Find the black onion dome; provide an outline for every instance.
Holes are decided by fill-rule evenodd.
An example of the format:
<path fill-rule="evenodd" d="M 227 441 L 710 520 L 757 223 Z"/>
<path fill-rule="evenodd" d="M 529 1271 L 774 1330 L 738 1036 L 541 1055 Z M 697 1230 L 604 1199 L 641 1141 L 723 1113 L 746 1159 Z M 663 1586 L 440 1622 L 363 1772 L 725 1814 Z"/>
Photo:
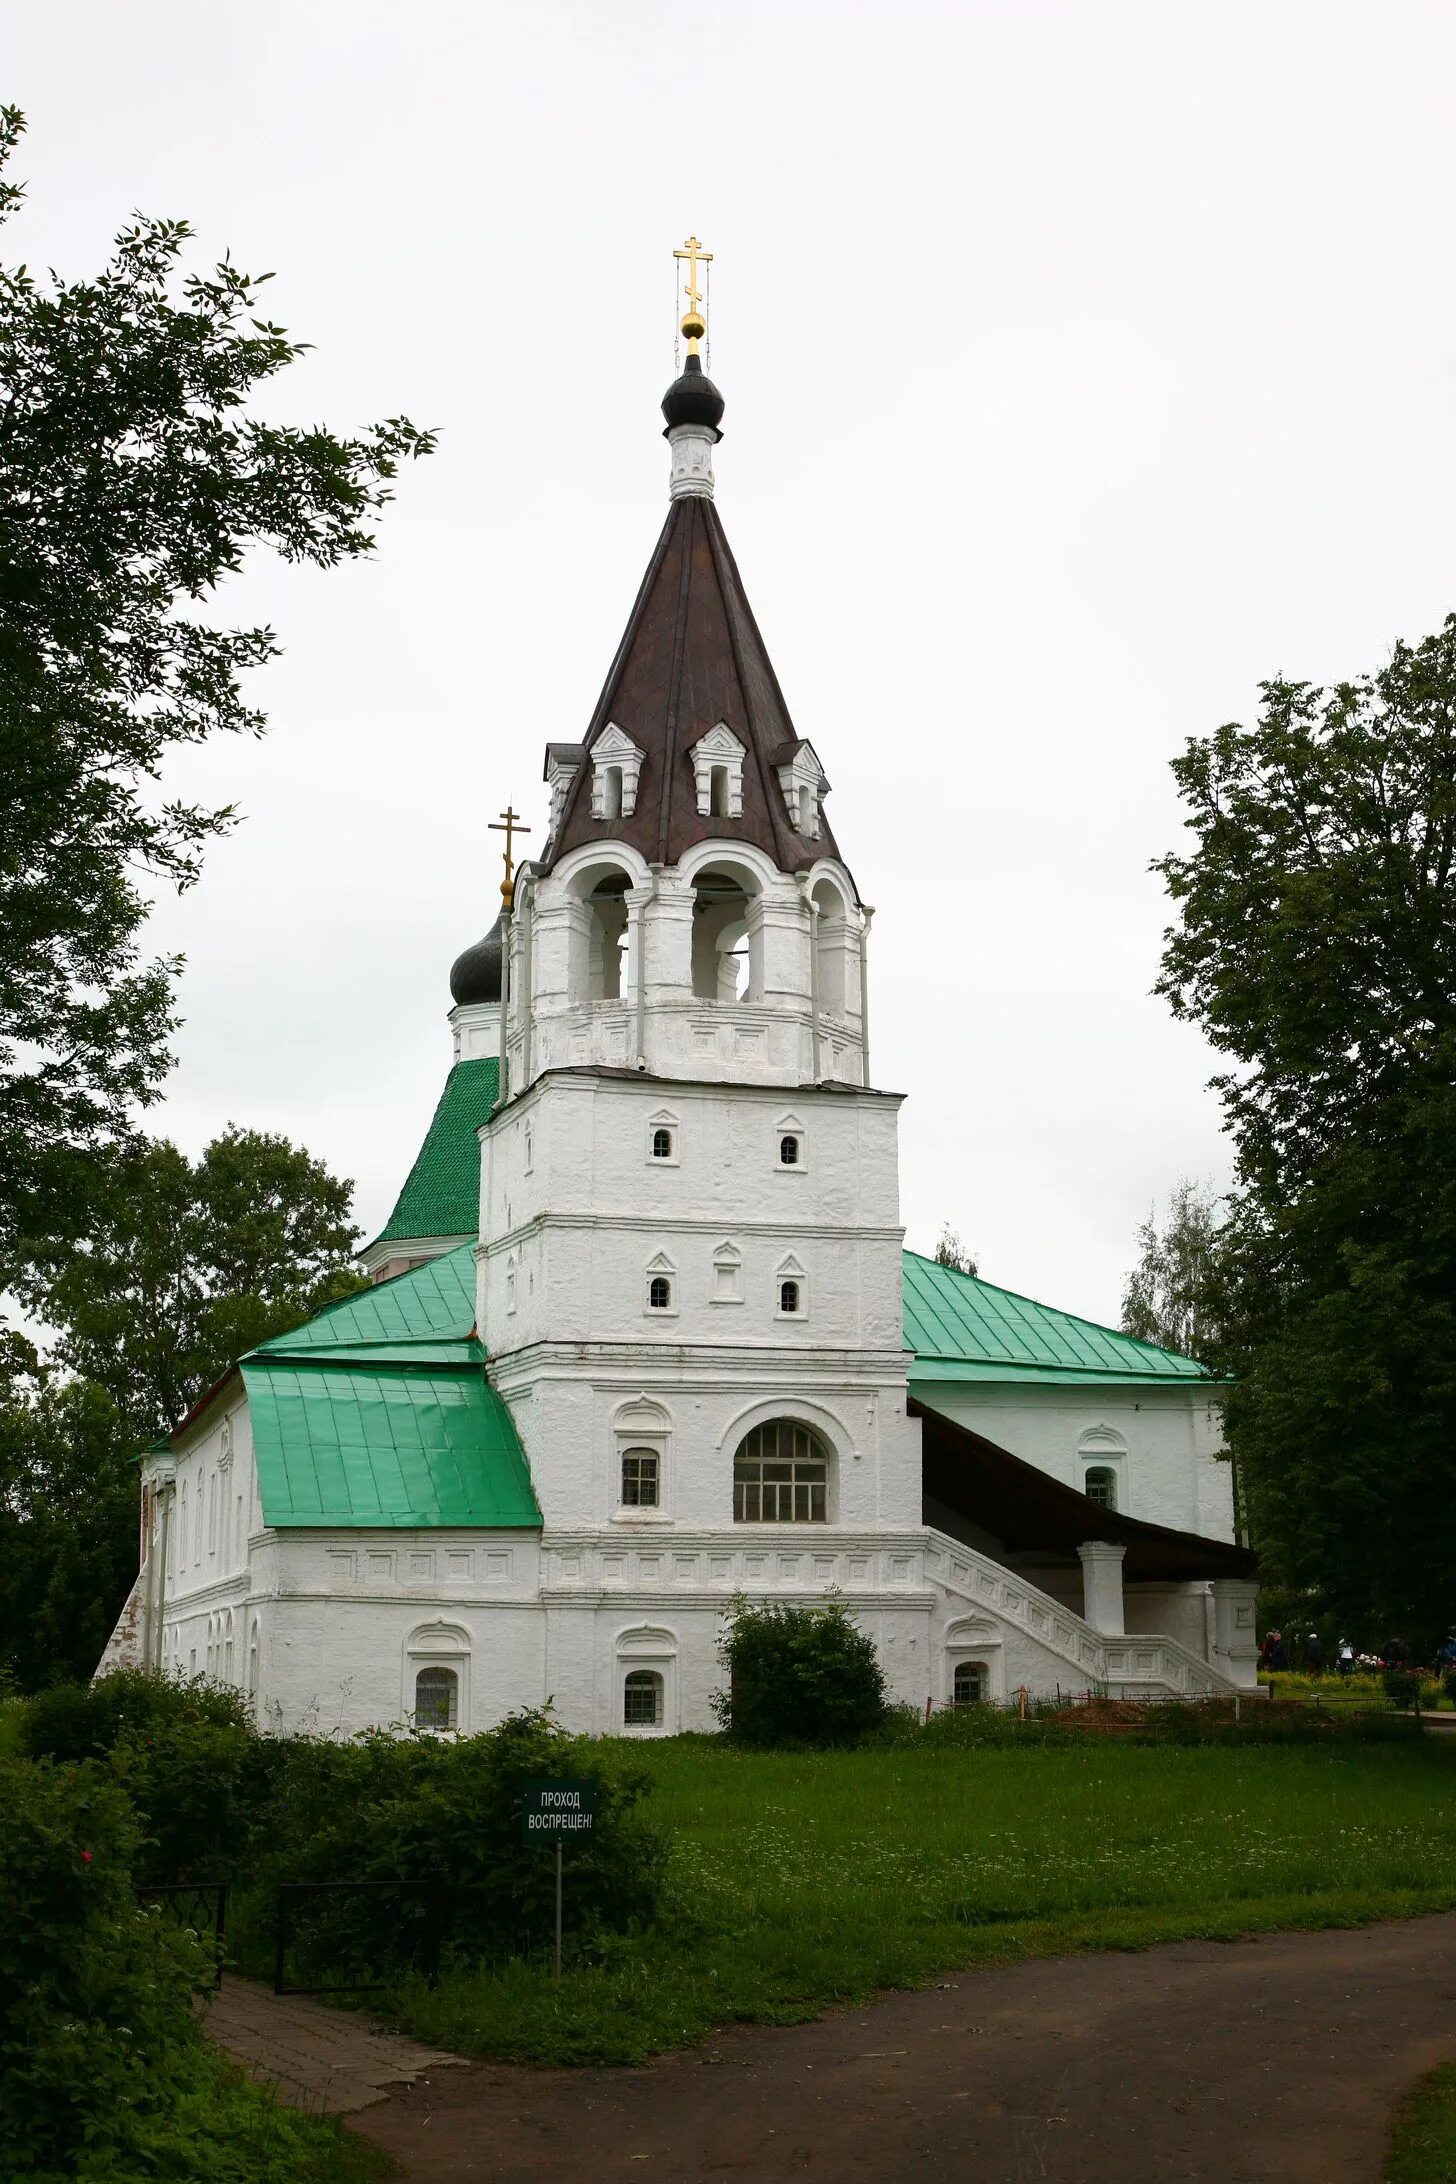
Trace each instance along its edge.
<path fill-rule="evenodd" d="M 666 432 L 683 425 L 695 425 L 718 430 L 726 404 L 715 384 L 704 374 L 700 356 L 689 354 L 682 375 L 671 386 L 662 400 L 661 408 L 666 420 Z"/>
<path fill-rule="evenodd" d="M 452 966 L 449 983 L 453 1001 L 458 1005 L 500 1002 L 502 990 L 502 946 L 501 923 L 499 918 L 488 934 L 461 954 Z"/>

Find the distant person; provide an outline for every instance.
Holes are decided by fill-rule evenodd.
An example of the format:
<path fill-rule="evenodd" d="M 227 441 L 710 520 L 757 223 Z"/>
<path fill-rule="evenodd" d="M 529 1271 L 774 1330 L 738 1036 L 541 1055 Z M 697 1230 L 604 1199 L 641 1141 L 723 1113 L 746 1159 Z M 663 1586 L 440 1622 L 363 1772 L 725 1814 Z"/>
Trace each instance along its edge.
<path fill-rule="evenodd" d="M 1452 1631 L 1438 1649 L 1436 1658 L 1439 1667 L 1448 1670 L 1456 1667 L 1456 1631 Z"/>
<path fill-rule="evenodd" d="M 1381 1651 L 1380 1658 L 1383 1667 L 1388 1670 L 1404 1668 L 1408 1659 L 1407 1649 L 1402 1639 L 1398 1637 L 1389 1638 Z"/>
<path fill-rule="evenodd" d="M 1318 1676 L 1323 1673 L 1326 1663 L 1325 1649 L 1317 1633 L 1311 1632 L 1308 1636 L 1305 1647 L 1305 1667 L 1311 1675 Z"/>
<path fill-rule="evenodd" d="M 1346 1678 L 1355 1672 L 1355 1655 L 1352 1643 L 1346 1638 L 1342 1638 L 1338 1641 L 1336 1658 L 1338 1674 Z"/>
<path fill-rule="evenodd" d="M 1267 1664 L 1271 1672 L 1284 1672 L 1288 1670 L 1289 1664 L 1287 1649 L 1282 1634 L 1277 1631 L 1271 1634 L 1272 1639 Z"/>

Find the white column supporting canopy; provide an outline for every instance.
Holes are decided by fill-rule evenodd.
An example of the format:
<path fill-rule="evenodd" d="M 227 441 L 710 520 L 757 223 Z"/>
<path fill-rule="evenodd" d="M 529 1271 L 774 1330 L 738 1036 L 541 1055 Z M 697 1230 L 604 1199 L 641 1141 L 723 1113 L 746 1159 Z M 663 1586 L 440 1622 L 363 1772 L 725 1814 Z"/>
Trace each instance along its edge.
<path fill-rule="evenodd" d="M 1126 1552 L 1125 1546 L 1098 1541 L 1083 1542 L 1078 1549 L 1084 1572 L 1084 1619 L 1099 1633 L 1109 1636 L 1123 1636 L 1125 1631 L 1122 1567 Z"/>

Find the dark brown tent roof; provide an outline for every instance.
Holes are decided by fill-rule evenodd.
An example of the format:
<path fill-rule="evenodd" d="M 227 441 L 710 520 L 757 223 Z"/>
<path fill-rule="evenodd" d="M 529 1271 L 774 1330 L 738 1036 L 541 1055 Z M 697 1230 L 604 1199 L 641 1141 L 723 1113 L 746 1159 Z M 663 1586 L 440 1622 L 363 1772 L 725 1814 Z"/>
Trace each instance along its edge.
<path fill-rule="evenodd" d="M 923 1491 L 998 1539 L 1008 1554 L 1056 1553 L 1075 1557 L 1079 1545 L 1092 1539 L 1126 1545 L 1123 1575 L 1126 1581 L 1181 1581 L 1252 1577 L 1257 1570 L 1257 1555 L 1244 1547 L 1148 1523 L 1092 1505 L 1084 1496 L 969 1429 L 911 1399 L 909 1412 L 922 1420 Z"/>
<path fill-rule="evenodd" d="M 593 818 L 589 764 L 581 767 L 568 795 L 557 837 L 539 869 L 548 870 L 565 853 L 596 842 L 623 841 L 652 863 L 672 864 L 703 839 L 741 840 L 762 850 L 785 873 L 806 870 L 822 857 L 840 854 L 825 818 L 818 839 L 802 838 L 791 824 L 773 761 L 785 746 L 799 741 L 714 505 L 706 496 L 688 495 L 673 502 L 585 738 L 587 752 L 610 724 L 618 726 L 645 755 L 631 817 Z M 741 818 L 699 816 L 692 747 L 721 721 L 745 744 Z"/>

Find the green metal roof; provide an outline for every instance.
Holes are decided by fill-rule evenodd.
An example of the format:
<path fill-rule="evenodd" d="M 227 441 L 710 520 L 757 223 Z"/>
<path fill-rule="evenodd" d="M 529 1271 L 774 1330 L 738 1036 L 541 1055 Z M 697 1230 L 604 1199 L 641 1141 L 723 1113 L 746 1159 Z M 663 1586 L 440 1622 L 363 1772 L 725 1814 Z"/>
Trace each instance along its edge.
<path fill-rule="evenodd" d="M 480 1366 L 430 1372 L 373 1362 L 360 1366 L 265 1358 L 256 1351 L 241 1367 L 250 1405 L 254 1449 L 265 1523 L 276 1527 L 383 1528 L 540 1528 L 541 1518 L 511 1417 Z"/>
<path fill-rule="evenodd" d="M 478 1233 L 480 1165 L 476 1133 L 495 1109 L 499 1084 L 499 1060 L 478 1058 L 454 1063 L 419 1153 L 378 1242 L 467 1234 L 473 1236 Z"/>
<path fill-rule="evenodd" d="M 474 1334 L 475 1308 L 474 1246 L 469 1242 L 388 1281 L 382 1282 L 329 1306 L 298 1327 L 266 1341 L 250 1354 L 255 1358 L 334 1352 L 371 1354 L 384 1350 L 427 1363 L 418 1352 L 431 1347 L 444 1350 L 446 1362 L 458 1351 L 463 1362 Z"/>
<path fill-rule="evenodd" d="M 1208 1381 L 1210 1376 L 1193 1360 L 1024 1297 L 911 1252 L 903 1254 L 904 1341 L 915 1354 L 910 1381 L 989 1380 L 1162 1382 Z"/>
<path fill-rule="evenodd" d="M 525 1457 L 508 1410 L 488 1381 L 484 1351 L 474 1332 L 474 1246 L 468 1243 L 395 1279 L 326 1308 L 303 1326 L 260 1345 L 243 1361 L 264 1517 L 269 1526 L 396 1529 L 452 1527 L 539 1528 L 541 1521 Z M 986 1381 L 1186 1383 L 1209 1378 L 1195 1362 L 907 1252 L 903 1255 L 905 1345 L 915 1352 L 911 1383 Z"/>

